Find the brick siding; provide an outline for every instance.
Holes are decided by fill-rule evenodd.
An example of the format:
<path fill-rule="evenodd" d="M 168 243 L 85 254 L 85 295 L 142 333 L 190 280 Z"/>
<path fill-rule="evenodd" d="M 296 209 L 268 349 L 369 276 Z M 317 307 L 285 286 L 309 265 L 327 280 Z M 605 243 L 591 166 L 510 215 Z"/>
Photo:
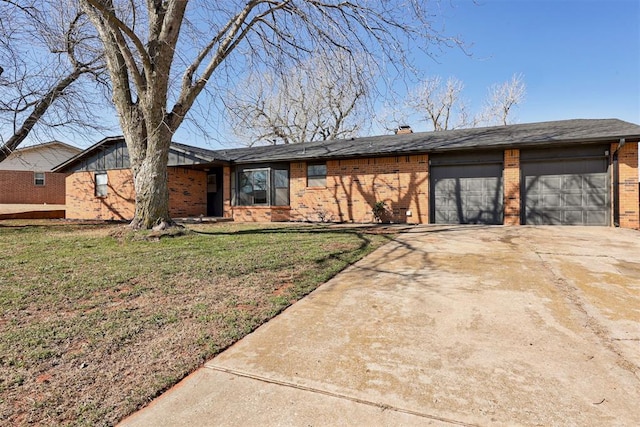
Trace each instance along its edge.
<path fill-rule="evenodd" d="M 174 167 L 170 167 L 168 171 L 169 195 L 169 201 L 170 215 L 175 218 L 186 217 L 196 217 L 201 215 L 206 216 L 207 212 L 207 173 L 203 171 Z"/>
<path fill-rule="evenodd" d="M 521 205 L 520 188 L 520 153 L 518 149 L 504 150 L 504 168 L 503 172 L 504 188 L 504 225 L 520 225 L 521 221 L 520 214 Z"/>
<path fill-rule="evenodd" d="M 292 208 L 288 207 L 276 206 L 234 206 L 232 210 L 234 221 L 243 222 L 285 222 L 293 220 L 290 214 Z"/>
<path fill-rule="evenodd" d="M 294 162 L 290 163 L 290 207 L 230 207 L 228 193 L 225 193 L 225 216 L 230 208 L 234 220 L 243 222 L 290 221 L 371 222 L 373 205 L 378 201 L 385 201 L 390 213 L 387 219 L 393 222 L 401 222 L 425 224 L 429 222 L 428 155 L 416 155 L 379 158 L 369 158 L 327 161 L 327 178 L 326 187 L 314 188 L 306 186 L 306 162 Z M 638 178 L 638 143 L 628 141 L 619 153 L 620 179 L 620 227 L 638 229 L 640 208 Z M 504 151 L 504 225 L 521 225 L 521 188 L 520 153 L 517 148 Z M 230 182 L 225 172 L 225 183 Z M 613 153 L 617 145 L 613 144 L 611 148 Z M 411 212 L 411 216 L 406 215 L 407 211 Z"/>
<path fill-rule="evenodd" d="M 45 186 L 36 186 L 34 182 L 34 171 L 27 171 L 0 170 L 0 204 L 65 204 L 65 180 L 66 174 L 48 172 L 44 172 L 45 178 Z"/>
<path fill-rule="evenodd" d="M 375 202 L 384 201 L 388 209 L 386 220 L 397 223 L 412 223 L 427 224 L 429 220 L 429 188 L 428 155 L 412 155 L 327 161 L 326 187 L 307 187 L 307 162 L 290 162 L 290 206 L 250 207 L 231 206 L 231 169 L 227 166 L 223 167 L 223 204 L 224 216 L 243 222 L 295 221 L 360 222 L 372 222 L 374 218 L 372 212 Z M 109 189 L 107 198 L 97 198 L 94 194 L 94 172 L 77 172 L 66 179 L 67 192 L 67 218 L 131 219 L 134 213 L 134 190 L 130 170 L 110 170 L 109 175 Z M 182 168 L 169 168 L 170 212 L 173 217 L 192 217 L 207 214 L 206 172 Z M 620 187 L 620 227 L 638 229 L 640 212 L 638 177 L 638 143 L 628 141 L 619 153 Z M 504 225 L 520 225 L 521 198 L 520 193 L 520 154 L 518 149 L 504 151 Z M 33 187 L 33 173 L 29 171 L 29 182 Z M 611 151 L 615 150 L 618 144 L 612 144 Z M 48 178 L 47 185 L 52 181 Z"/>
<path fill-rule="evenodd" d="M 108 181 L 107 196 L 103 198 L 95 197 L 95 171 L 73 173 L 67 178 L 66 211 L 67 218 L 76 219 L 129 220 L 133 218 L 135 201 L 132 175 L 130 170 L 107 170 Z"/>
<path fill-rule="evenodd" d="M 223 169 L 223 217 L 228 218 L 233 218 L 233 211 L 231 193 L 231 168 L 228 166 L 224 166 Z"/>
<path fill-rule="evenodd" d="M 620 221 L 620 227 L 625 228 L 640 229 L 640 207 L 638 177 L 638 142 L 628 142 L 618 151 L 619 177 L 619 199 Z M 611 153 L 615 152 L 618 144 L 611 144 Z"/>
<path fill-rule="evenodd" d="M 95 196 L 95 187 L 94 182 L 95 172 L 77 172 L 67 177 L 67 191 L 66 200 L 67 218 L 78 219 L 131 220 L 135 212 L 135 193 L 131 171 L 127 169 L 107 171 L 108 179 L 107 197 L 101 198 Z M 206 172 L 174 167 L 168 169 L 169 189 L 170 193 L 169 200 L 170 213 L 172 217 L 182 217 L 206 215 Z"/>
<path fill-rule="evenodd" d="M 290 167 L 290 207 L 233 207 L 233 218 L 239 221 L 284 221 L 373 222 L 372 208 L 376 202 L 383 201 L 387 206 L 389 214 L 385 219 L 399 223 L 428 223 L 428 155 L 423 155 L 401 156 L 327 161 L 326 187 L 307 187 L 307 162 L 291 162 Z"/>

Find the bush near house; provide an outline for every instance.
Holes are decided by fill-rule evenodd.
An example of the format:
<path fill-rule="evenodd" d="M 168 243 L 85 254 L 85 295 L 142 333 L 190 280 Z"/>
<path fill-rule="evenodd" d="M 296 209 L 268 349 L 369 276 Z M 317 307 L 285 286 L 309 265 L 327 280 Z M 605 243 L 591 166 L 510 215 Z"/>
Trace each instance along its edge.
<path fill-rule="evenodd" d="M 155 239 L 135 239 L 119 224 L 4 221 L 0 224 L 0 419 L 11 425 L 112 425 L 144 405 L 213 356 L 263 323 L 340 271 L 391 238 L 378 228 L 355 228 L 320 225 L 188 225 L 193 231 L 184 236 Z"/>

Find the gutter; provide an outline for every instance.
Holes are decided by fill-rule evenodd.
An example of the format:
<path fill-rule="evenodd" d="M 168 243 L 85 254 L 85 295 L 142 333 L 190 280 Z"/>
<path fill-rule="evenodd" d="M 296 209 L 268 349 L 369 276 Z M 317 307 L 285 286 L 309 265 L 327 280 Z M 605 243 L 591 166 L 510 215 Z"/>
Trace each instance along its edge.
<path fill-rule="evenodd" d="M 619 143 L 616 149 L 612 155 L 613 171 L 613 223 L 615 227 L 620 227 L 620 198 L 619 189 L 620 185 L 619 166 L 619 162 L 618 158 L 619 154 L 619 150 L 624 146 L 626 141 L 625 138 L 620 138 Z"/>

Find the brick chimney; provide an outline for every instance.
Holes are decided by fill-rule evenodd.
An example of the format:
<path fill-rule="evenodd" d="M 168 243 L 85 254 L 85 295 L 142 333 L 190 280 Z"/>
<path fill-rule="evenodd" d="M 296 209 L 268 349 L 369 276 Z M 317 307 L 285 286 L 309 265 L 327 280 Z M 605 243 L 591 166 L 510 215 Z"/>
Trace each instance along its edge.
<path fill-rule="evenodd" d="M 408 125 L 402 125 L 398 127 L 398 128 L 395 132 L 396 135 L 409 134 L 413 133 L 413 132 L 412 128 Z"/>

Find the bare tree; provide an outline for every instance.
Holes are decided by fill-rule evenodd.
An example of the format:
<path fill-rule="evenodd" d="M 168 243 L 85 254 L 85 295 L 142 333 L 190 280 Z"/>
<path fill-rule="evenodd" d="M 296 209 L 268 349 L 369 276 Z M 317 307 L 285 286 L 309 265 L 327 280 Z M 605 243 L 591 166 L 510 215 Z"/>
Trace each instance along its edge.
<path fill-rule="evenodd" d="M 374 118 L 379 126 L 383 129 L 389 132 L 395 132 L 402 126 L 409 126 L 410 121 L 409 116 L 411 115 L 408 108 L 400 101 L 385 100 L 380 109 L 376 111 Z"/>
<path fill-rule="evenodd" d="M 526 87 L 523 74 L 514 74 L 511 79 L 503 83 L 492 85 L 489 89 L 489 93 L 484 110 L 481 115 L 481 120 L 487 124 L 495 124 L 506 125 L 511 123 L 510 116 L 514 108 L 520 105 L 524 100 L 526 92 Z"/>
<path fill-rule="evenodd" d="M 392 109 L 393 115 L 405 117 L 409 116 L 407 110 L 417 112 L 436 131 L 460 128 L 467 128 L 494 124 L 506 125 L 510 123 L 513 109 L 524 101 L 525 89 L 524 77 L 520 74 L 514 74 L 510 81 L 490 86 L 488 97 L 484 102 L 484 107 L 477 115 L 471 115 L 467 104 L 462 97 L 463 83 L 454 77 L 449 77 L 445 83 L 439 76 L 426 78 L 422 84 L 410 91 L 405 104 L 397 103 Z"/>
<path fill-rule="evenodd" d="M 251 76 L 234 89 L 228 97 L 227 105 L 231 127 L 239 137 L 247 139 L 248 145 L 281 143 L 288 144 L 351 137 L 356 135 L 365 122 L 362 117 L 370 110 L 367 103 L 370 87 L 373 83 L 372 73 L 363 58 L 357 62 L 353 62 L 351 57 L 339 51 L 316 56 L 282 73 L 267 72 L 261 75 Z"/>
<path fill-rule="evenodd" d="M 426 78 L 408 97 L 407 104 L 424 117 L 423 119 L 431 125 L 435 131 L 440 131 L 469 126 L 468 119 L 467 108 L 462 96 L 462 92 L 464 85 L 461 81 L 454 77 L 449 77 L 444 83 L 441 77 L 435 76 Z"/>
<path fill-rule="evenodd" d="M 405 41 L 413 39 L 425 47 L 430 42 L 448 42 L 430 26 L 432 17 L 421 0 L 373 0 L 365 2 L 328 2 L 313 0 L 230 0 L 222 2 L 211 2 L 203 0 L 78 0 L 96 28 L 104 46 L 113 92 L 113 99 L 130 155 L 136 195 L 136 210 L 131 226 L 135 228 L 150 228 L 157 224 L 172 224 L 168 207 L 167 166 L 171 137 L 181 124 L 206 86 L 215 78 L 229 80 L 249 69 L 277 72 L 298 64 L 312 53 L 338 50 L 348 54 L 355 52 L 377 53 L 401 67 L 407 55 Z"/>
<path fill-rule="evenodd" d="M 46 2 L 15 2 L 8 0 L 0 0 L 0 61 L 3 65 L 0 75 L 0 121 L 3 125 L 0 135 L 0 161 L 4 160 L 33 132 L 37 125 L 43 129 L 61 126 L 96 127 L 96 121 L 90 93 L 73 89 L 81 78 L 100 83 L 104 64 L 100 47 L 95 43 L 97 39 L 83 12 L 72 3 L 56 2 L 55 8 Z"/>

